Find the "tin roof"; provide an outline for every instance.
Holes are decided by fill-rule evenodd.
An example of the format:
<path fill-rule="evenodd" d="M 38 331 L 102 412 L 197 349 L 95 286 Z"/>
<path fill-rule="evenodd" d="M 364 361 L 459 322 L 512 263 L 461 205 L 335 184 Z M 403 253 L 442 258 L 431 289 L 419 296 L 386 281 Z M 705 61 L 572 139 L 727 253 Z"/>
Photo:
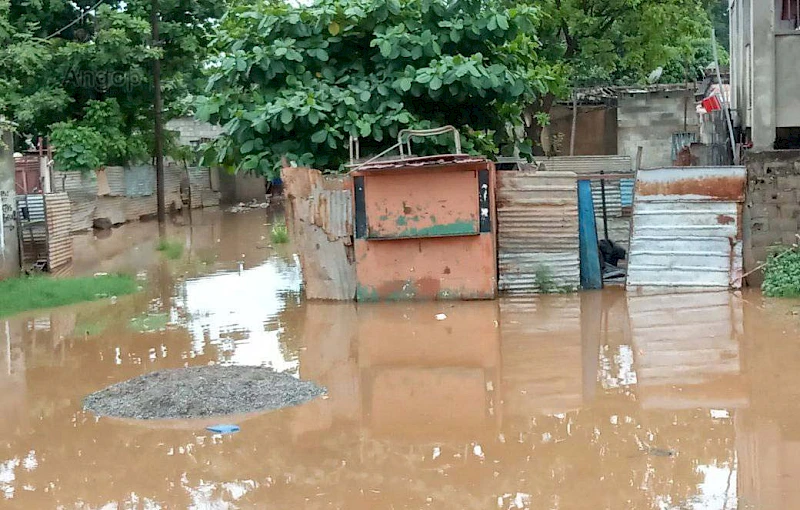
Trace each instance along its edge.
<path fill-rule="evenodd" d="M 384 171 L 405 168 L 418 168 L 434 166 L 447 165 L 469 164 L 473 163 L 488 162 L 489 160 L 483 157 L 464 154 L 442 154 L 437 155 L 403 158 L 405 159 L 397 159 L 379 160 L 365 164 L 357 165 L 352 168 L 352 171 L 359 172 L 367 172 Z"/>

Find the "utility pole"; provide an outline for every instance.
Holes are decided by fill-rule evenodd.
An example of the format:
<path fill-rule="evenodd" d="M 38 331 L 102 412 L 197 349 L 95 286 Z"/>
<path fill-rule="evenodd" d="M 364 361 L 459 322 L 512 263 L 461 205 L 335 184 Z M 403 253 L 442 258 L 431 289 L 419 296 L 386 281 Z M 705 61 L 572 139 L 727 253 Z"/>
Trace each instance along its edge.
<path fill-rule="evenodd" d="M 166 219 L 164 185 L 163 139 L 163 132 L 162 117 L 163 103 L 161 93 L 161 82 L 160 75 L 161 69 L 160 62 L 160 58 L 156 58 L 153 63 L 154 109 L 154 142 L 156 174 L 157 202 L 157 218 L 160 225 L 164 224 Z M 151 16 L 152 38 L 152 44 L 154 48 L 160 48 L 159 31 L 159 13 L 158 0 L 152 0 Z"/>

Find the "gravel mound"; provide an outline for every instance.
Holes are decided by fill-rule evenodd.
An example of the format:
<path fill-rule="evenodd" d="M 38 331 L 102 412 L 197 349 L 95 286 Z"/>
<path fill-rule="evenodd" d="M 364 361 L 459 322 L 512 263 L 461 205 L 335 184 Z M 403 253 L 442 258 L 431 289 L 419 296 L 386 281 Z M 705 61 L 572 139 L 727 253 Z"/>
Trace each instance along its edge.
<path fill-rule="evenodd" d="M 101 416 L 142 419 L 188 419 L 230 414 L 243 414 L 266 410 L 272 410 L 302 404 L 324 394 L 326 390 L 312 382 L 299 380 L 287 374 L 276 372 L 268 368 L 230 366 L 203 366 L 154 372 L 116 384 L 87 396 L 84 400 L 84 409 Z"/>

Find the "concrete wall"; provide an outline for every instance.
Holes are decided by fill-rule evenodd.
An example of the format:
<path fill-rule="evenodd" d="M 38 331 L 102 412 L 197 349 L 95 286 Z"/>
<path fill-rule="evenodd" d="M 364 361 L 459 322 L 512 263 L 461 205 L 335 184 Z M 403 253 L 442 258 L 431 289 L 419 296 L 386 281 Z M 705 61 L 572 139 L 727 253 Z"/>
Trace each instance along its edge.
<path fill-rule="evenodd" d="M 16 226 L 15 182 L 14 178 L 15 172 L 13 154 L 13 134 L 9 131 L 2 133 L 2 142 L 0 146 L 0 215 L 2 219 L 2 234 L 0 240 L 0 273 L 0 279 L 18 274 L 19 270 L 18 244 Z"/>
<path fill-rule="evenodd" d="M 755 149 L 772 149 L 776 136 L 776 127 L 800 127 L 800 96 L 797 92 L 797 85 L 800 81 L 800 67 L 797 60 L 800 53 L 800 32 L 794 29 L 794 22 L 781 19 L 783 0 L 737 0 L 732 6 L 730 17 L 732 104 L 742 127 L 750 130 Z"/>
<path fill-rule="evenodd" d="M 576 134 L 575 155 L 613 155 L 617 153 L 617 109 L 601 106 L 579 106 L 576 127 Z M 563 142 L 558 155 L 569 155 L 572 121 L 572 108 L 565 105 L 555 105 L 551 110 L 551 134 L 563 134 Z"/>
<path fill-rule="evenodd" d="M 180 117 L 166 122 L 166 129 L 170 131 L 177 131 L 179 134 L 178 140 L 181 145 L 195 145 L 206 139 L 216 139 L 222 132 L 222 127 L 199 121 L 191 117 Z"/>
<path fill-rule="evenodd" d="M 766 151 L 748 153 L 745 160 L 748 180 L 743 224 L 744 230 L 744 264 L 746 272 L 752 270 L 766 259 L 770 246 L 777 244 L 791 244 L 798 241 L 795 236 L 800 232 L 800 151 Z M 752 286 L 760 285 L 763 278 L 760 270 L 748 278 L 748 284 Z"/>
<path fill-rule="evenodd" d="M 684 119 L 686 119 L 686 131 L 695 133 L 699 132 L 699 119 L 695 110 L 694 89 L 688 90 L 665 91 L 641 93 L 620 93 L 618 100 L 617 120 L 618 154 L 636 158 L 638 146 L 643 146 L 642 168 L 650 168 L 672 166 L 672 134 L 684 131 Z"/>
<path fill-rule="evenodd" d="M 264 202 L 266 197 L 266 182 L 263 176 L 244 173 L 231 174 L 224 171 L 219 171 L 219 178 L 220 202 L 226 204 L 255 201 Z"/>

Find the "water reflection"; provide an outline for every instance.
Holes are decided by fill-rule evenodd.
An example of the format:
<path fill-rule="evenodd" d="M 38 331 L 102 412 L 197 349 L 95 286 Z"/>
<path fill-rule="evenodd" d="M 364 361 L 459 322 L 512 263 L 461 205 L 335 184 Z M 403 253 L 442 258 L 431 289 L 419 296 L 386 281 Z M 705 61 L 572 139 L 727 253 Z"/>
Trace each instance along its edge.
<path fill-rule="evenodd" d="M 614 290 L 576 295 L 504 299 L 494 302 L 398 304 L 310 303 L 300 300 L 298 273 L 291 254 L 253 248 L 265 230 L 263 216 L 253 219 L 219 221 L 248 222 L 249 227 L 215 228 L 221 245 L 210 276 L 155 262 L 146 291 L 129 298 L 46 312 L 0 322 L 0 506 L 14 508 L 259 508 L 648 509 L 788 509 L 799 504 L 800 413 L 797 409 L 800 322 L 786 310 L 762 306 L 758 295 L 629 296 Z M 195 428 L 139 427 L 94 417 L 80 410 L 83 394 L 151 370 L 212 363 L 266 364 L 327 386 L 328 398 L 246 420 L 239 435 L 220 437 Z M 166 313 L 164 327 L 136 329 L 130 318 Z M 237 268 L 242 252 L 247 256 L 241 275 Z"/>

